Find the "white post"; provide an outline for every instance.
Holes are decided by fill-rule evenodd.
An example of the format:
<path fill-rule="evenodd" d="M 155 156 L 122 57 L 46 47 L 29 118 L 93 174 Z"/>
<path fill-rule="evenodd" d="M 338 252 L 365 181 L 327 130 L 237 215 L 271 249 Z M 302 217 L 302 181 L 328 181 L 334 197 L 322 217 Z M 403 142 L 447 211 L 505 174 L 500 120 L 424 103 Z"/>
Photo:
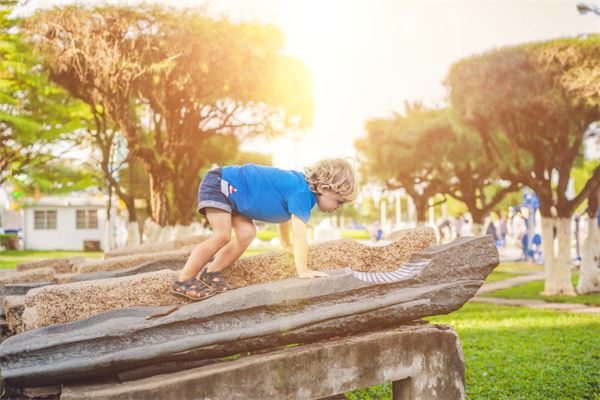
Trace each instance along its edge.
<path fill-rule="evenodd" d="M 415 220 L 415 207 L 414 202 L 411 197 L 410 199 L 409 197 L 408 204 L 408 222 L 412 224 Z M 416 226 L 416 222 L 415 224 L 412 226 Z"/>
<path fill-rule="evenodd" d="M 395 214 L 396 219 L 395 221 L 396 229 L 400 229 L 401 219 L 401 208 L 400 197 L 400 193 L 397 189 L 397 191 L 395 191 L 395 209 L 396 213 Z"/>
<path fill-rule="evenodd" d="M 429 210 L 429 222 L 431 226 L 435 226 L 435 211 L 433 206 L 434 202 L 434 200 L 431 196 L 428 200 Z"/>
<path fill-rule="evenodd" d="M 381 225 L 381 229 L 385 230 L 386 222 L 386 211 L 387 201 L 385 197 L 382 197 L 381 202 L 381 214 L 380 219 Z"/>

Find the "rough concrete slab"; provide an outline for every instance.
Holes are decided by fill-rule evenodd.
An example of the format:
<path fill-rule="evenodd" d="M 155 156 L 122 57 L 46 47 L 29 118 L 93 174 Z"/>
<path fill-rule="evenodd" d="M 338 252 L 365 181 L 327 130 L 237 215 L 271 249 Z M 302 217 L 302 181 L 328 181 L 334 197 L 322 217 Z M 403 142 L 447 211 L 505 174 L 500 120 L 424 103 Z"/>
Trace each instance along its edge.
<path fill-rule="evenodd" d="M 37 282 L 32 282 L 18 283 L 2 285 L 0 287 L 0 296 L 17 295 L 22 295 L 26 294 L 29 290 L 54 284 L 54 282 L 50 281 L 35 281 Z"/>
<path fill-rule="evenodd" d="M 75 274 L 69 277 L 68 276 L 69 282 L 85 281 L 123 277 L 166 269 L 177 271 L 181 270 L 187 261 L 188 255 L 186 252 L 167 258 L 160 258 L 159 260 L 149 261 L 133 267 L 109 271 Z"/>
<path fill-rule="evenodd" d="M 25 262 L 17 263 L 16 270 L 20 272 L 29 270 L 33 269 L 44 268 L 49 268 L 53 269 L 56 273 L 66 273 L 72 271 L 72 266 L 79 263 L 85 262 L 86 259 L 83 257 L 72 257 L 68 258 L 61 258 L 47 259 Z"/>
<path fill-rule="evenodd" d="M 0 285 L 6 285 L 10 284 L 30 282 L 49 281 L 54 281 L 55 273 L 53 269 L 49 268 L 38 268 L 20 272 L 16 271 L 10 272 L 0 275 Z"/>
<path fill-rule="evenodd" d="M 312 269 L 327 270 L 349 267 L 356 271 L 392 271 L 408 261 L 411 255 L 430 246 L 435 243 L 435 234 L 432 228 L 418 228 L 399 231 L 395 234 L 393 241 L 386 241 L 374 246 L 369 246 L 350 239 L 337 240 L 314 244 L 309 247 L 308 262 L 308 267 Z M 234 288 L 255 284 L 277 281 L 297 276 L 292 255 L 282 251 L 275 251 L 238 260 L 223 273 L 225 280 Z"/>
<path fill-rule="evenodd" d="M 153 243 L 146 243 L 113 250 L 105 253 L 105 259 L 129 255 L 154 253 L 170 251 L 192 247 L 208 238 L 208 236 L 202 235 L 198 235 L 187 238 L 174 240 L 165 242 Z"/>
<path fill-rule="evenodd" d="M 25 295 L 13 295 L 4 297 L 2 303 L 2 307 L 8 327 L 8 333 L 11 335 L 19 333 L 23 331 L 23 326 L 22 315 L 24 311 L 25 306 L 24 301 Z"/>
<path fill-rule="evenodd" d="M 463 354 L 458 336 L 451 327 L 444 325 L 409 325 L 395 329 L 370 333 L 291 348 L 271 353 L 249 356 L 236 360 L 118 384 L 80 385 L 65 385 L 60 400 L 90 400 L 172 398 L 183 399 L 277 399 L 286 400 L 323 398 L 353 390 L 392 381 L 394 389 L 408 394 L 407 399 L 456 400 L 465 398 Z"/>
<path fill-rule="evenodd" d="M 309 280 L 294 279 L 249 286 L 227 292 L 200 302 L 185 305 L 166 317 L 154 320 L 145 320 L 148 315 L 165 308 L 128 308 L 100 314 L 85 320 L 28 331 L 7 339 L 0 347 L 0 370 L 7 383 L 13 386 L 33 385 L 46 386 L 77 379 L 111 376 L 130 369 L 171 361 L 209 359 L 294 343 L 308 343 L 342 335 L 349 335 L 386 328 L 427 316 L 449 313 L 459 308 L 475 294 L 487 276 L 498 263 L 498 252 L 491 237 L 459 238 L 452 243 L 428 248 L 414 255 L 408 264 L 421 266 L 421 272 L 411 278 L 391 283 L 366 282 L 356 279 L 349 269 L 340 270 L 326 278 Z"/>
<path fill-rule="evenodd" d="M 157 306 L 190 303 L 187 299 L 170 293 L 170 286 L 177 276 L 177 272 L 169 270 L 163 270 L 148 273 L 105 280 L 99 280 L 49 286 L 31 290 L 25 297 L 25 310 L 23 314 L 23 323 L 26 330 L 33 329 L 44 326 L 80 320 L 102 312 L 126 307 L 145 306 Z"/>
<path fill-rule="evenodd" d="M 85 273 L 106 271 L 110 271 L 134 267 L 149 262 L 154 261 L 158 262 L 162 260 L 169 260 L 173 258 L 179 259 L 182 256 L 189 256 L 191 249 L 184 249 L 180 250 L 158 253 L 153 253 L 129 255 L 102 260 L 89 261 L 84 263 L 80 263 L 73 267 L 73 272 L 81 273 Z"/>
<path fill-rule="evenodd" d="M 69 279 L 109 279 L 101 284 L 92 281 L 88 284 L 70 285 L 62 285 L 31 292 L 27 297 L 24 324 L 27 330 L 50 325 L 80 320 L 105 311 L 120 308 L 144 305 L 151 306 L 190 303 L 186 299 L 170 294 L 170 283 L 165 280 L 167 276 L 173 276 L 172 282 L 177 275 L 152 275 L 156 279 L 162 279 L 151 287 L 162 290 L 149 290 L 147 275 L 138 273 L 145 269 L 155 270 L 161 266 L 182 267 L 187 259 L 187 253 L 170 253 L 169 258 L 163 256 L 158 260 L 127 269 L 92 273 L 69 277 Z M 366 246 L 352 240 L 333 241 L 311 246 L 310 262 L 315 267 L 338 269 L 346 266 L 351 262 L 359 269 L 389 269 L 388 263 L 395 267 L 406 262 L 411 254 L 427 246 L 433 237 L 433 231 L 429 228 L 407 231 L 394 242 L 375 247 Z M 285 279 L 296 275 L 294 264 L 286 252 L 272 252 L 238 260 L 225 276 L 233 287 L 239 287 Z M 137 278 L 125 279 L 109 278 L 121 275 L 138 274 Z M 105 293 L 114 293 L 119 295 L 118 300 L 105 297 Z M 124 286 L 127 290 L 127 296 L 121 296 Z"/>

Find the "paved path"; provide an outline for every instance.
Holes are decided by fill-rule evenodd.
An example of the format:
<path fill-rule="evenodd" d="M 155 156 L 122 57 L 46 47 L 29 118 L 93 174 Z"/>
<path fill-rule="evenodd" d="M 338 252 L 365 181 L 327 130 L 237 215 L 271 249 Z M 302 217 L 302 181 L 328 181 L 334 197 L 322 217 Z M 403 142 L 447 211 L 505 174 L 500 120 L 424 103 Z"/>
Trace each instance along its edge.
<path fill-rule="evenodd" d="M 600 307 L 582 304 L 568 303 L 553 303 L 540 300 L 524 299 L 513 299 L 501 298 L 483 297 L 477 296 L 470 300 L 471 302 L 511 306 L 521 306 L 539 309 L 545 309 L 569 312 L 580 313 L 600 314 Z"/>
<path fill-rule="evenodd" d="M 545 272 L 541 271 L 538 272 L 527 274 L 499 281 L 484 283 L 477 293 L 477 296 L 481 294 L 509 288 L 530 282 L 535 281 L 543 280 L 545 276 Z"/>
<path fill-rule="evenodd" d="M 544 279 L 544 272 L 542 271 L 495 282 L 484 283 L 474 298 L 470 300 L 471 302 L 512 306 L 521 306 L 539 309 L 545 309 L 562 311 L 567 312 L 581 313 L 600 314 L 600 307 L 574 303 L 558 303 L 546 302 L 542 300 L 526 299 L 512 299 L 506 298 L 484 297 L 479 295 L 516 286 L 530 282 Z"/>

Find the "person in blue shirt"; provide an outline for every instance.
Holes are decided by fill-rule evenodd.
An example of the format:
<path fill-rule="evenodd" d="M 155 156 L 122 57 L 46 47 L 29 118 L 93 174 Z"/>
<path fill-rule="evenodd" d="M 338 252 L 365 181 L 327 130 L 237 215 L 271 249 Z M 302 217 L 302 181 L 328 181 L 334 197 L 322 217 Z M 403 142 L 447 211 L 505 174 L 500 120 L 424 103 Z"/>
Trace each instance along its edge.
<path fill-rule="evenodd" d="M 307 269 L 308 242 L 306 225 L 309 221 L 311 209 L 316 205 L 324 212 L 334 211 L 343 204 L 354 200 L 357 192 L 356 174 L 351 164 L 343 159 L 327 159 L 318 162 L 301 172 L 251 164 L 218 168 L 209 171 L 200 184 L 198 194 L 198 211 L 205 215 L 212 228 L 212 236 L 196 246 L 193 250 L 171 289 L 173 293 L 195 300 L 199 300 L 230 289 L 221 276 L 222 271 L 240 257 L 255 237 L 256 229 L 253 220 L 280 224 L 283 245 L 293 253 L 295 265 L 299 278 L 314 278 L 328 276 L 324 272 Z M 294 238 L 293 247 L 289 239 L 290 227 Z M 214 260 L 207 266 L 208 261 L 214 256 Z M 233 228 L 235 236 L 230 235 Z"/>

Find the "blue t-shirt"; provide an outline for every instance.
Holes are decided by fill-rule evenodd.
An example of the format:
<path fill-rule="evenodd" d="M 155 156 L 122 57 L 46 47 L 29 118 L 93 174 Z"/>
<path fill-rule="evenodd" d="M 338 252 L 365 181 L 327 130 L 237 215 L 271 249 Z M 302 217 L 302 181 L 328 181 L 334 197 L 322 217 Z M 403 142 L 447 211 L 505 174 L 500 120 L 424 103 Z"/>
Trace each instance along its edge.
<path fill-rule="evenodd" d="M 229 198 L 235 211 L 249 218 L 267 222 L 278 223 L 284 222 L 290 219 L 292 213 L 306 223 L 310 217 L 310 212 L 317 200 L 315 195 L 310 189 L 302 172 L 285 170 L 253 164 L 245 164 L 241 166 L 228 166 L 222 168 L 222 179 L 225 183 L 225 191 L 229 193 Z"/>

